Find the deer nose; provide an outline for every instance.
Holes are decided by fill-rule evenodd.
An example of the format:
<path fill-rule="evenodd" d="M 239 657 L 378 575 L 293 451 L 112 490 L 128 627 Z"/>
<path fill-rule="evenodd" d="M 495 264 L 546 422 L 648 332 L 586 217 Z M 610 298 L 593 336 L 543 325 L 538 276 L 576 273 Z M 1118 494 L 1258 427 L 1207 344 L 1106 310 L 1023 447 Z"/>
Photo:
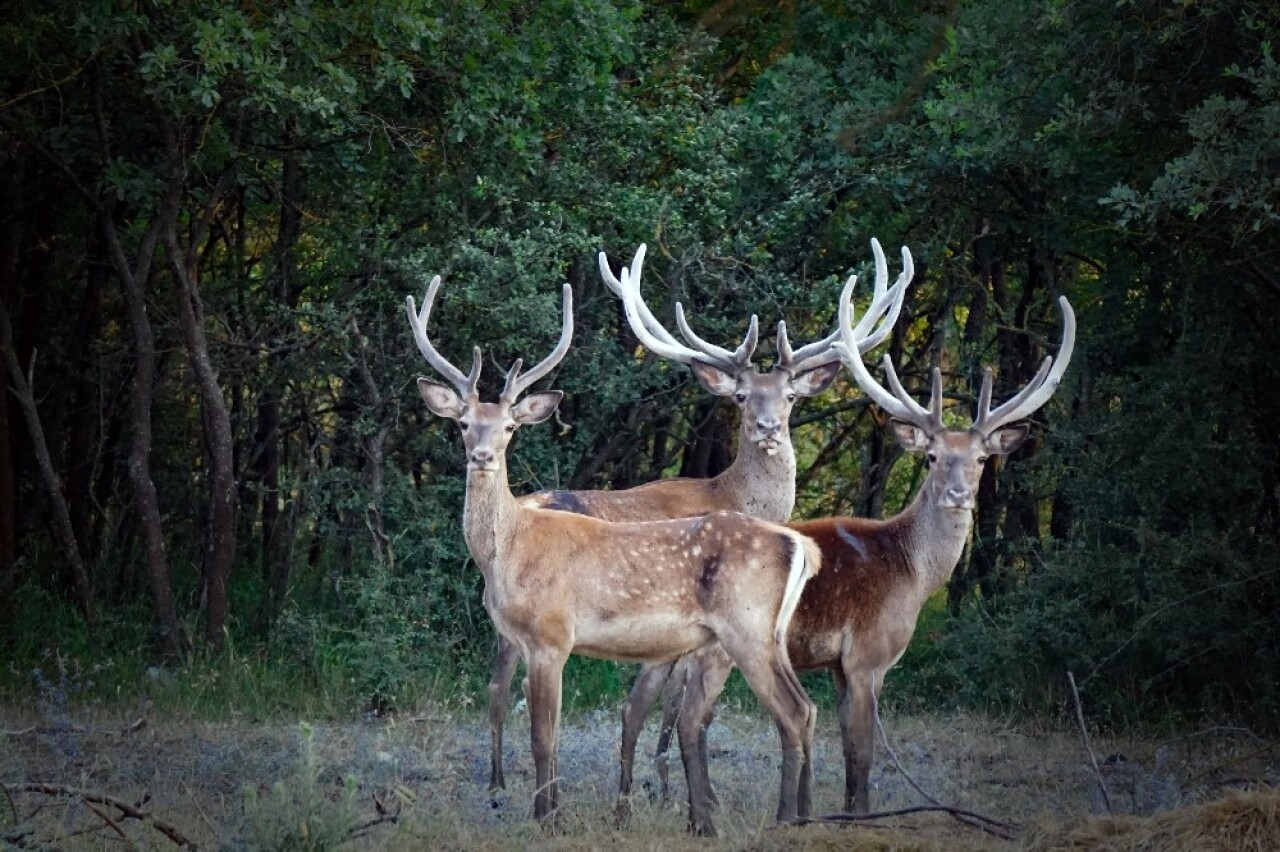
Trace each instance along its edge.
<path fill-rule="evenodd" d="M 767 433 L 775 431 L 779 428 L 779 420 L 771 417 L 758 418 L 756 422 L 758 429 Z"/>
<path fill-rule="evenodd" d="M 949 501 L 962 506 L 967 505 L 972 501 L 972 491 L 966 487 L 949 487 L 946 491 L 946 496 Z"/>
<path fill-rule="evenodd" d="M 476 449 L 471 451 L 470 456 L 472 463 L 479 465 L 487 465 L 493 462 L 494 458 L 494 452 L 489 449 Z"/>

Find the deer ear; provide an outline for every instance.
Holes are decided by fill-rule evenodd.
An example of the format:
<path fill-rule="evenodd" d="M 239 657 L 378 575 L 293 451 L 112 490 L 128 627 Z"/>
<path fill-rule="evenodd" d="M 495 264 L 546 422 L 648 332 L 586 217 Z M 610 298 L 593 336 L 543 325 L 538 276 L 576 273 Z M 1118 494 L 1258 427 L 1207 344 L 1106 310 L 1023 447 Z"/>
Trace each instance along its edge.
<path fill-rule="evenodd" d="M 913 424 L 898 420 L 891 420 L 891 425 L 896 439 L 902 448 L 911 452 L 922 452 L 926 450 L 929 443 L 929 439 L 924 430 Z"/>
<path fill-rule="evenodd" d="M 1022 423 L 1014 426 L 1000 428 L 984 438 L 984 445 L 990 453 L 1002 455 L 1010 453 L 1017 449 L 1024 441 L 1029 433 L 1029 424 Z"/>
<path fill-rule="evenodd" d="M 456 420 L 460 418 L 465 407 L 463 400 L 453 389 L 430 381 L 420 376 L 417 381 L 420 393 L 428 408 L 437 416 Z"/>
<path fill-rule="evenodd" d="M 511 416 L 519 425 L 529 425 L 539 423 L 550 417 L 555 411 L 564 394 L 561 390 L 541 392 L 529 395 L 512 407 Z"/>
<path fill-rule="evenodd" d="M 839 360 L 804 372 L 794 378 L 792 382 L 792 387 L 798 395 L 807 397 L 819 394 L 829 386 L 838 374 L 841 368 Z"/>
<path fill-rule="evenodd" d="M 733 376 L 715 366 L 694 357 L 688 364 L 701 385 L 710 393 L 720 396 L 732 396 L 737 388 L 737 381 Z"/>

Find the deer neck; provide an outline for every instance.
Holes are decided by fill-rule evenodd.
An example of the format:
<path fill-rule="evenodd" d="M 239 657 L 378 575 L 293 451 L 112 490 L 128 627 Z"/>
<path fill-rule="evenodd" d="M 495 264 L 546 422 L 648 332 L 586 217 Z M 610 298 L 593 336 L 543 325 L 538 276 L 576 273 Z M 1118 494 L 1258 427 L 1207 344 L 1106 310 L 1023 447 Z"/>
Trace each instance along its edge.
<path fill-rule="evenodd" d="M 492 581 L 492 567 L 504 545 L 507 531 L 514 528 L 518 506 L 509 486 L 504 459 L 497 470 L 486 472 L 468 470 L 464 510 L 464 536 L 470 552 L 483 571 L 487 581 Z"/>
<path fill-rule="evenodd" d="M 794 506 L 795 496 L 796 460 L 788 435 L 771 455 L 754 442 L 740 441 L 738 452 L 732 464 L 715 479 L 716 487 L 729 498 L 735 509 L 755 517 L 780 523 L 789 521 Z"/>
<path fill-rule="evenodd" d="M 898 516 L 903 525 L 903 542 L 922 593 L 926 597 L 948 582 L 963 553 L 972 528 L 972 511 L 959 511 L 942 508 L 927 494 L 927 488 L 922 488 L 911 505 Z"/>

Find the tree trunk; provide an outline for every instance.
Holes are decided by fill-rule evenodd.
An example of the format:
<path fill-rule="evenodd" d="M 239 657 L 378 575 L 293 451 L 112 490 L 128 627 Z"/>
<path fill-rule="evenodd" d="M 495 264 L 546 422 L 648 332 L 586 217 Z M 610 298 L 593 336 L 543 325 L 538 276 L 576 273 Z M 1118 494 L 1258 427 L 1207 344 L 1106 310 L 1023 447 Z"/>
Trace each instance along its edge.
<path fill-rule="evenodd" d="M 207 541 L 203 560 L 206 609 L 205 640 L 213 648 L 221 647 L 227 618 L 227 583 L 234 558 L 237 493 L 234 469 L 232 432 L 229 412 L 208 349 L 207 337 L 203 327 L 203 307 L 199 293 L 194 249 L 183 253 L 178 241 L 175 218 L 169 218 L 164 222 L 163 239 L 170 269 L 178 290 L 178 312 L 201 404 L 202 420 L 209 457 L 210 492 Z"/>
<path fill-rule="evenodd" d="M 109 210 L 100 210 L 100 221 L 114 267 L 124 292 L 126 312 L 134 340 L 135 372 L 130 397 L 130 423 L 133 435 L 128 461 L 129 479 L 135 495 L 135 505 L 143 538 L 159 646 L 168 656 L 177 656 L 182 646 L 171 587 L 170 575 L 158 496 L 151 474 L 150 463 L 153 441 L 151 410 L 154 396 L 158 361 L 153 332 L 147 313 L 145 289 L 158 237 L 160 219 L 166 216 L 176 217 L 179 188 L 170 188 L 156 218 L 145 233 L 138 251 L 135 268 L 129 265 Z"/>
<path fill-rule="evenodd" d="M 92 625 L 94 621 L 91 591 L 88 572 L 76 539 L 64 494 L 50 455 L 31 386 L 33 372 L 24 377 L 15 348 L 7 306 L 0 300 L 0 344 L 15 392 L 26 420 L 36 461 L 48 493 L 55 534 L 70 565 L 77 602 L 87 622 Z"/>

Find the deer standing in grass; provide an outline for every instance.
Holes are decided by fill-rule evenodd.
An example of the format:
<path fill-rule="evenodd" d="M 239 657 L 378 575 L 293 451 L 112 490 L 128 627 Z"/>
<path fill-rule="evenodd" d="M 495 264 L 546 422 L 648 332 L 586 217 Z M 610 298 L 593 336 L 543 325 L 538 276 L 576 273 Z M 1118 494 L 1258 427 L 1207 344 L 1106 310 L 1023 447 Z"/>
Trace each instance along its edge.
<path fill-rule="evenodd" d="M 515 647 L 527 668 L 528 702 L 536 783 L 534 814 L 540 820 L 554 815 L 558 800 L 556 758 L 564 664 L 571 653 L 646 664 L 662 663 L 714 643 L 724 648 L 775 721 L 783 746 L 782 778 L 777 818 L 784 823 L 808 815 L 810 773 L 806 770 L 816 713 L 786 658 L 785 630 L 806 581 L 818 572 L 821 557 L 814 542 L 779 525 L 724 511 L 683 520 L 619 523 L 521 504 L 510 491 L 505 454 L 516 428 L 550 418 L 563 395 L 559 390 L 520 395 L 557 365 L 568 350 L 572 333 L 572 293 L 565 284 L 561 338 L 553 353 L 523 376 L 519 358 L 510 369 L 497 403 L 480 402 L 477 388 L 482 362 L 478 346 L 468 376 L 444 359 L 431 343 L 426 327 L 441 278 L 430 283 L 420 313 L 410 295 L 405 302 L 417 344 L 429 364 L 450 382 L 450 387 L 419 378 L 420 393 L 432 413 L 459 423 L 468 462 L 463 528 L 466 542 L 485 579 L 484 604 L 499 633 Z M 689 767 L 690 829 L 712 835 L 704 768 Z"/>
<path fill-rule="evenodd" d="M 845 765 L 845 811 L 867 812 L 876 705 L 886 672 L 901 658 L 912 636 L 920 610 L 929 596 L 948 582 L 968 539 L 983 466 L 990 457 L 1006 455 L 1021 445 L 1029 430 L 1028 424 L 1007 425 L 1029 416 L 1049 401 L 1069 363 L 1075 340 L 1075 317 L 1069 302 L 1062 296 L 1063 338 L 1056 360 L 1049 355 L 1027 387 L 993 411 L 991 407 L 993 375 L 986 369 L 974 421 L 968 430 L 949 430 L 943 425 L 941 371 L 933 369 L 930 407 L 924 409 L 905 391 L 887 354 L 883 363 L 891 391 L 876 383 L 861 360 L 856 340 L 848 336 L 835 348 L 862 390 L 890 416 L 895 437 L 906 451 L 926 454 L 930 469 L 911 505 L 888 520 L 842 517 L 827 518 L 788 525 L 819 542 L 825 566 L 823 572 L 806 586 L 788 631 L 788 652 L 796 671 L 830 669 L 835 682 Z M 644 675 L 662 676 L 658 669 L 643 673 L 624 708 L 624 742 L 634 745 L 645 715 L 660 690 L 665 702 L 660 752 L 669 744 L 671 726 L 679 725 L 682 752 L 693 735 L 682 729 L 705 728 L 712 706 L 733 664 L 722 653 L 698 656 L 684 683 L 643 683 Z M 839 329 L 850 328 L 852 279 L 841 295 Z M 658 754 L 665 795 L 664 755 Z M 705 740 L 696 759 L 705 763 Z"/>
<path fill-rule="evenodd" d="M 675 306 L 678 326 L 687 343 L 679 343 L 656 319 L 639 292 L 646 246 L 639 246 L 630 268 L 624 266 L 615 278 L 602 251 L 598 259 L 603 280 L 622 301 L 626 317 L 637 339 L 655 355 L 689 366 L 700 384 L 713 394 L 732 398 L 741 411 L 738 452 L 730 468 L 710 479 L 671 478 L 617 491 L 545 491 L 519 498 L 521 506 L 570 511 L 612 521 L 645 521 L 697 516 L 717 511 L 736 511 L 779 523 L 789 520 L 794 502 L 796 463 L 789 430 L 789 416 L 797 397 L 814 396 L 827 388 L 840 369 L 838 354 L 830 347 L 840 339 L 840 331 L 796 350 L 791 349 L 784 322 L 778 323 L 778 360 L 768 372 L 761 372 L 752 362 L 758 340 L 758 317 L 752 316 L 744 339 L 733 352 L 702 340 L 689 326 L 680 303 Z M 889 288 L 887 266 L 879 243 L 872 241 L 878 269 L 871 305 L 851 334 L 861 352 L 875 347 L 889 335 L 900 311 L 910 271 Z M 491 736 L 490 789 L 503 789 L 502 742 L 511 684 L 520 655 L 499 631 L 493 669 L 488 689 Z M 629 788 L 632 766 L 626 757 L 635 751 L 624 742 L 621 785 Z M 667 678 L 643 677 L 645 683 L 661 682 Z M 626 800 L 620 800 L 620 810 L 625 812 Z"/>

